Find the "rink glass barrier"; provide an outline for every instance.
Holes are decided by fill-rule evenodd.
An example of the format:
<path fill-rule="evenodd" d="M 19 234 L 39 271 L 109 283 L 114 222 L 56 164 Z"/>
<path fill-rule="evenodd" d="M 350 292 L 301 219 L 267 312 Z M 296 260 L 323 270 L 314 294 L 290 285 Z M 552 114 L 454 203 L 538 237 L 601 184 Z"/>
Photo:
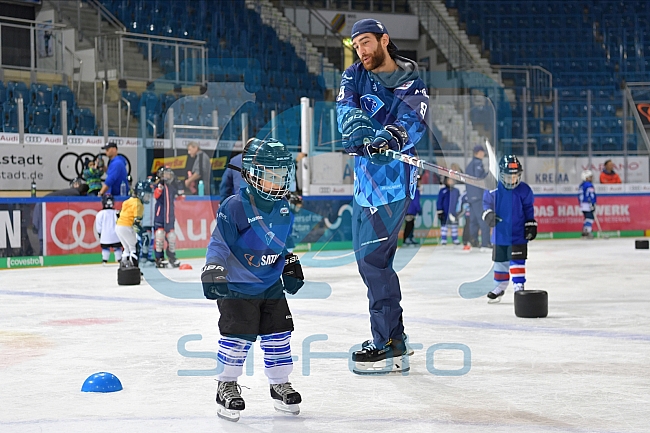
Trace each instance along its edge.
<path fill-rule="evenodd" d="M 0 198 L 0 268 L 7 268 L 101 263 L 101 251 L 98 236 L 94 229 L 95 216 L 101 208 L 101 199 L 92 197 L 72 199 L 68 197 L 50 197 L 46 198 Z M 293 236 L 297 252 L 304 252 L 303 264 L 310 266 L 338 266 L 354 261 L 354 255 L 336 255 L 337 260 L 317 260 L 318 253 L 336 250 L 352 250 L 351 214 L 353 197 L 338 196 L 304 197 L 302 209 L 295 213 Z M 598 196 L 597 214 L 603 230 L 611 236 L 650 236 L 650 184 L 622 184 L 618 185 L 596 185 Z M 578 238 L 582 229 L 583 216 L 579 209 L 576 192 L 572 187 L 558 188 L 554 186 L 532 185 L 535 195 L 535 216 L 539 224 L 539 239 L 558 238 Z M 176 202 L 176 214 L 177 254 L 179 258 L 204 258 L 209 238 L 216 224 L 215 213 L 220 201 L 196 196 L 189 196 Z M 438 244 L 440 226 L 436 213 L 436 194 L 421 195 L 422 214 L 417 216 L 415 223 L 415 236 L 424 244 Z M 120 208 L 124 198 L 117 197 L 116 208 Z M 464 222 L 461 217 L 461 235 Z"/>

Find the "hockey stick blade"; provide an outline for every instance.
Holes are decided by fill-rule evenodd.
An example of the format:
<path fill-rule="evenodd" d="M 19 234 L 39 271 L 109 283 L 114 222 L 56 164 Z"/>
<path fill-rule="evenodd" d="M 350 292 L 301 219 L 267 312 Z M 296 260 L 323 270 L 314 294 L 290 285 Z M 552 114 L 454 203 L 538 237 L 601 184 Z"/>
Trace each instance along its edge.
<path fill-rule="evenodd" d="M 467 175 L 463 173 L 422 160 L 416 157 L 391 150 L 383 150 L 381 153 L 392 158 L 416 167 L 442 175 L 463 183 L 485 189 L 491 189 L 493 183 L 488 178 L 482 179 Z"/>

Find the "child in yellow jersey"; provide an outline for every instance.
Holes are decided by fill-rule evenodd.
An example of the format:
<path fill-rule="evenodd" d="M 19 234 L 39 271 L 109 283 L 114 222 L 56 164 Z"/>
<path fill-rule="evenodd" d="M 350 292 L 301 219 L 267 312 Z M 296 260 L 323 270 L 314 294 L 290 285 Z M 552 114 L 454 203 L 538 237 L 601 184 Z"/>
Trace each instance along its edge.
<path fill-rule="evenodd" d="M 152 188 L 149 180 L 138 182 L 136 186 L 132 191 L 131 197 L 123 202 L 122 206 L 115 230 L 118 237 L 124 249 L 121 266 L 128 267 L 138 267 L 138 257 L 136 249 L 137 238 L 134 226 L 137 225 L 142 218 L 144 209 L 143 203 L 149 203 L 152 195 Z"/>

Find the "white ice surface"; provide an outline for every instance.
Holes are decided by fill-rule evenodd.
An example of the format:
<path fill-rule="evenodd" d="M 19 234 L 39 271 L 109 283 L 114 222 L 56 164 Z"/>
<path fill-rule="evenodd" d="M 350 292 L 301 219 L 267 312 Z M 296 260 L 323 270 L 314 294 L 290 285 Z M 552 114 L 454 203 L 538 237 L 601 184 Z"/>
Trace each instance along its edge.
<path fill-rule="evenodd" d="M 488 305 L 484 298 L 465 300 L 456 294 L 459 283 L 480 278 L 491 266 L 490 255 L 476 251 L 466 255 L 453 247 L 423 247 L 399 274 L 403 293 L 404 320 L 411 342 L 424 345 L 411 358 L 411 370 L 407 376 L 360 377 L 350 372 L 346 359 L 311 359 L 309 375 L 303 374 L 303 342 L 310 336 L 326 333 L 328 340 L 311 343 L 312 352 L 345 352 L 370 336 L 366 292 L 354 264 L 332 268 L 305 268 L 308 280 L 330 282 L 333 294 L 326 299 L 290 299 L 295 326 L 292 342 L 293 354 L 299 358 L 290 379 L 303 398 L 299 417 L 274 412 L 263 370 L 259 347 L 255 346 L 253 376 L 241 376 L 246 408 L 237 424 L 216 418 L 214 376 L 179 376 L 178 370 L 210 370 L 216 366 L 213 359 L 181 357 L 176 345 L 183 335 L 202 334 L 202 339 L 185 344 L 190 352 L 216 352 L 218 337 L 216 305 L 208 300 L 175 300 L 161 295 L 146 283 L 131 287 L 116 285 L 116 267 L 99 265 L 11 270 L 0 272 L 0 432 L 314 432 L 383 431 L 432 432 L 650 432 L 650 251 L 634 250 L 634 239 L 535 241 L 530 246 L 527 289 L 543 289 L 549 292 L 549 318 L 523 319 L 515 317 L 511 287 L 500 304 Z M 463 376 L 442 376 L 430 373 L 425 365 L 426 349 L 437 343 L 465 344 L 471 352 L 471 369 Z M 118 375 L 125 390 L 107 394 L 79 392 L 87 376 L 102 370 Z M 453 370 L 463 367 L 462 353 L 457 350 L 436 351 L 435 368 Z M 197 281 L 202 260 L 190 260 L 193 271 L 165 270 L 165 274 L 177 281 Z"/>

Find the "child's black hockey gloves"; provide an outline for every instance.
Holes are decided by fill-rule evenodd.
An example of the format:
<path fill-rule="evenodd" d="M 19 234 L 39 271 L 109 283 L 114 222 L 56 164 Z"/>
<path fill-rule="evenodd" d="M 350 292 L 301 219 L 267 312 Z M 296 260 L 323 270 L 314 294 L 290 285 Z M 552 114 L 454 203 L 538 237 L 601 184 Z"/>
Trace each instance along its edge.
<path fill-rule="evenodd" d="M 288 293 L 293 295 L 297 293 L 300 288 L 304 285 L 304 277 L 301 265 L 298 256 L 292 253 L 285 256 L 285 265 L 282 276 L 284 286 L 284 290 Z"/>
<path fill-rule="evenodd" d="M 201 269 L 201 279 L 203 287 L 204 295 L 207 299 L 213 300 L 222 299 L 229 294 L 226 277 L 228 271 L 224 266 L 212 263 L 208 263 Z"/>

